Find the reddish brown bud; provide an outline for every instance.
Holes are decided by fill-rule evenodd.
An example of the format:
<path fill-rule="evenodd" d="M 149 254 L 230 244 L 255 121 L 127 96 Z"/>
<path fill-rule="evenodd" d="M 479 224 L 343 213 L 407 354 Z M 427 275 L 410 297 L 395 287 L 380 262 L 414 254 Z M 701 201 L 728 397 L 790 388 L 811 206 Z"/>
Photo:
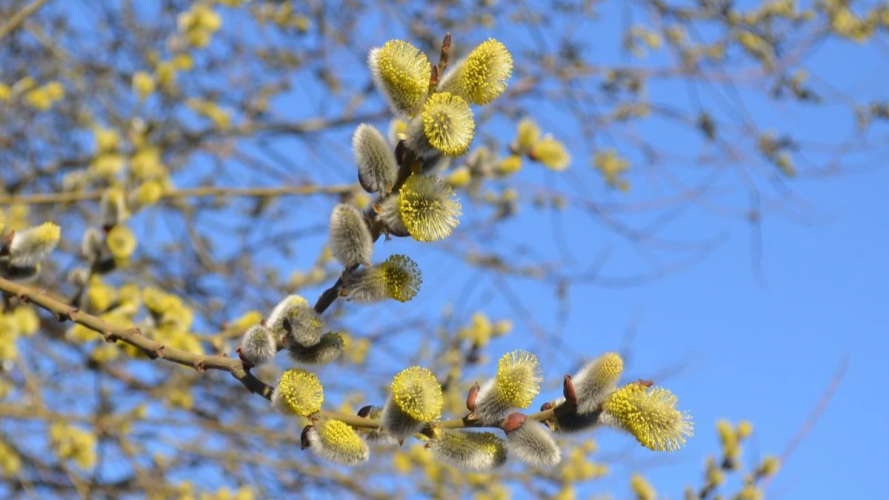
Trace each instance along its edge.
<path fill-rule="evenodd" d="M 527 419 L 527 416 L 521 413 L 510 413 L 501 423 L 501 429 L 507 434 L 511 433 L 521 427 Z"/>
<path fill-rule="evenodd" d="M 635 383 L 638 385 L 648 388 L 653 386 L 654 382 L 651 380 L 646 380 L 640 379 Z"/>
<path fill-rule="evenodd" d="M 553 407 L 552 403 L 548 402 L 544 403 L 543 403 L 540 408 L 540 411 L 544 411 L 551 410 Z"/>
<path fill-rule="evenodd" d="M 566 403 L 572 405 L 577 406 L 577 398 L 575 390 L 572 379 L 570 375 L 566 375 L 564 379 L 563 388 L 563 395 L 566 399 Z"/>
<path fill-rule="evenodd" d="M 469 411 L 474 413 L 476 409 L 476 402 L 480 387 L 479 383 L 475 382 L 473 386 L 469 390 L 466 401 L 466 406 Z"/>
<path fill-rule="evenodd" d="M 357 415 L 358 416 L 362 418 L 368 418 L 369 415 L 372 409 L 372 405 L 367 405 L 358 410 Z"/>
<path fill-rule="evenodd" d="M 301 446 L 301 450 L 304 450 L 310 447 L 310 442 L 308 438 L 309 431 L 312 429 L 313 425 L 308 425 L 303 428 L 300 439 Z"/>

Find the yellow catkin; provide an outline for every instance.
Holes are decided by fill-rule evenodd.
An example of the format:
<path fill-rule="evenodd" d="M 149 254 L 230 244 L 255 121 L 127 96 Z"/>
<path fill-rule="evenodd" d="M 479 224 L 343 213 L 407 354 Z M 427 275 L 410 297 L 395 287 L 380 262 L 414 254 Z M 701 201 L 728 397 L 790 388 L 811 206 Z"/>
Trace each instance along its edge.
<path fill-rule="evenodd" d="M 376 84 L 387 99 L 395 112 L 410 116 L 417 114 L 422 108 L 428 89 L 431 73 L 431 66 L 426 56 L 410 43 L 400 40 L 391 40 L 380 48 L 372 50 L 369 57 L 369 65 Z"/>
<path fill-rule="evenodd" d="M 428 422 L 440 417 L 443 404 L 443 396 L 441 387 L 432 372 L 425 368 L 415 366 L 406 369 L 397 374 L 394 379 L 391 388 L 394 401 L 401 411 L 418 421 Z"/>
<path fill-rule="evenodd" d="M 526 351 L 518 350 L 506 354 L 499 360 L 497 374 L 495 380 L 495 386 L 500 396 L 512 406 L 519 408 L 527 408 L 539 392 L 541 379 L 541 370 L 536 356 Z"/>
<path fill-rule="evenodd" d="M 632 383 L 616 390 L 607 398 L 604 404 L 605 417 L 630 433 L 644 446 L 655 451 L 674 451 L 680 448 L 686 441 L 685 437 L 693 433 L 693 425 L 688 414 L 678 411 L 675 407 L 678 400 L 670 391 L 659 387 L 647 388 L 641 384 Z"/>
<path fill-rule="evenodd" d="M 312 373 L 299 369 L 291 369 L 284 372 L 274 394 L 284 408 L 297 415 L 307 417 L 319 411 L 324 400 L 323 388 L 317 377 Z"/>
<path fill-rule="evenodd" d="M 459 96 L 446 92 L 442 92 L 433 95 L 427 100 L 424 106 L 422 115 L 424 132 L 427 139 L 432 146 L 443 154 L 450 156 L 458 156 L 464 154 L 468 149 L 473 138 L 475 125 L 472 111 L 467 102 Z"/>
<path fill-rule="evenodd" d="M 501 42 L 490 38 L 476 47 L 468 56 L 459 69 L 458 84 L 464 96 L 473 104 L 484 105 L 493 101 L 506 89 L 507 81 L 511 75 L 513 64 L 512 56 Z"/>

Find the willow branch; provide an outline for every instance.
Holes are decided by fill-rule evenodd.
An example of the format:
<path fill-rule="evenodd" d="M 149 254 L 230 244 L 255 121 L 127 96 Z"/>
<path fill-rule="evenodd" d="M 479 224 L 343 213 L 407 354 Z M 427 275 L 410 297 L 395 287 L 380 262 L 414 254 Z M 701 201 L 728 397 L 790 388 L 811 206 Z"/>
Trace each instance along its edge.
<path fill-rule="evenodd" d="M 2 39 L 21 25 L 27 18 L 33 14 L 48 2 L 50 0 L 35 0 L 27 5 L 8 19 L 6 23 L 0 26 L 0 41 Z"/>
<path fill-rule="evenodd" d="M 35 289 L 0 278 L 0 292 L 17 297 L 19 301 L 33 304 L 53 314 L 61 321 L 69 320 L 100 334 L 109 342 L 120 341 L 138 348 L 152 359 L 161 359 L 201 371 L 214 370 L 229 372 L 252 393 L 270 399 L 274 389 L 251 374 L 240 359 L 223 355 L 200 355 L 166 346 L 143 335 L 140 329 L 123 327 L 110 324 L 97 317 L 81 311 L 49 295 L 46 291 Z M 380 420 L 335 412 L 320 411 L 318 415 L 339 420 L 355 428 L 378 429 L 381 425 Z M 433 427 L 453 429 L 475 427 L 498 427 L 480 425 L 479 421 L 462 418 L 442 421 L 428 424 L 421 432 L 430 435 Z M 528 415 L 528 420 L 545 421 L 554 417 L 554 409 L 550 409 Z"/>
<path fill-rule="evenodd" d="M 310 185 L 296 186 L 264 187 L 250 187 L 242 188 L 207 186 L 203 187 L 171 190 L 162 194 L 161 199 L 175 199 L 220 196 L 251 197 L 304 196 L 324 194 L 329 195 L 340 195 L 352 192 L 355 188 L 355 184 L 342 184 L 325 186 Z M 52 193 L 15 196 L 9 195 L 0 197 L 0 205 L 7 204 L 53 204 L 97 200 L 103 196 L 104 191 L 90 191 L 88 192 Z"/>
<path fill-rule="evenodd" d="M 0 291 L 16 297 L 21 301 L 31 303 L 54 314 L 60 321 L 70 320 L 100 334 L 109 342 L 121 341 L 141 349 L 151 359 L 161 358 L 180 365 L 192 367 L 199 372 L 210 370 L 217 370 L 229 372 L 251 392 L 270 399 L 273 388 L 253 376 L 245 367 L 241 359 L 218 355 L 199 355 L 164 345 L 147 337 L 137 328 L 128 328 L 110 324 L 95 316 L 82 312 L 66 303 L 51 296 L 43 290 L 37 290 L 0 278 Z"/>

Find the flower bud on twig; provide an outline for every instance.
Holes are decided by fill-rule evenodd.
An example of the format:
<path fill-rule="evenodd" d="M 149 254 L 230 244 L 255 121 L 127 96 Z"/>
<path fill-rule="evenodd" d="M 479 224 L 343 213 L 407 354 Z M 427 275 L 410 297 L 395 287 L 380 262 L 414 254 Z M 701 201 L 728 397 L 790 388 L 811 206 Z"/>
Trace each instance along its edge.
<path fill-rule="evenodd" d="M 433 454 L 439 461 L 465 471 L 472 472 L 487 472 L 503 465 L 507 457 L 507 452 L 502 439 L 489 432 L 475 432 L 466 430 L 436 429 L 435 436 L 428 445 Z"/>
<path fill-rule="evenodd" d="M 352 466 L 365 462 L 369 459 L 369 450 L 367 445 L 355 431 L 352 427 L 338 420 L 322 419 L 315 423 L 308 430 L 306 434 L 310 450 L 323 459 L 338 464 Z"/>
<path fill-rule="evenodd" d="M 309 364 L 326 364 L 335 360 L 342 354 L 343 348 L 343 341 L 342 336 L 337 333 L 329 332 L 322 335 L 318 343 L 312 346 L 306 347 L 296 342 L 289 346 L 289 351 L 291 359 L 298 363 Z"/>
<path fill-rule="evenodd" d="M 271 331 L 262 325 L 254 325 L 247 330 L 242 339 L 238 353 L 244 360 L 256 366 L 263 364 L 274 358 L 277 352 L 277 343 Z"/>
<path fill-rule="evenodd" d="M 391 386 L 391 393 L 383 409 L 381 416 L 382 430 L 400 439 L 406 438 L 422 429 L 425 423 L 430 422 L 440 417 L 443 404 L 443 398 L 441 386 L 429 369 L 414 366 L 406 369 L 395 376 Z"/>
<path fill-rule="evenodd" d="M 353 135 L 352 146 L 358 170 L 359 183 L 369 193 L 375 192 L 382 195 L 388 193 L 392 188 L 396 180 L 398 167 L 392 150 L 380 131 L 368 124 L 360 124 Z"/>
<path fill-rule="evenodd" d="M 519 350 L 507 353 L 500 359 L 496 376 L 484 384 L 481 388 L 476 399 L 475 416 L 485 425 L 496 425 L 513 408 L 527 408 L 539 391 L 541 379 L 540 369 L 536 356 L 528 352 Z"/>
<path fill-rule="evenodd" d="M 338 204 L 331 213 L 329 234 L 330 246 L 334 258 L 347 268 L 361 264 L 369 267 L 373 248 L 373 240 L 362 213 L 354 207 L 344 204 Z"/>

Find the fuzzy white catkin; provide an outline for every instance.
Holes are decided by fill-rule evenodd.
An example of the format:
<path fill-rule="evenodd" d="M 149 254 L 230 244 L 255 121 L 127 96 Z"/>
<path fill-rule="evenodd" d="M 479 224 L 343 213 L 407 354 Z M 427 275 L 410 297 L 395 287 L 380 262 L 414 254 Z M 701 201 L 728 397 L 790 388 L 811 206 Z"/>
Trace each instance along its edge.
<path fill-rule="evenodd" d="M 507 415 L 512 407 L 510 403 L 502 398 L 497 390 L 495 378 L 491 378 L 482 385 L 477 396 L 475 414 L 476 418 L 484 425 L 495 425 Z"/>
<path fill-rule="evenodd" d="M 92 263 L 100 259 L 107 248 L 104 242 L 104 237 L 102 234 L 100 229 L 95 227 L 90 227 L 85 232 L 81 241 L 81 254 L 88 262 Z"/>
<path fill-rule="evenodd" d="M 355 436 L 354 439 L 350 439 L 341 441 L 335 436 L 330 440 L 338 442 L 326 442 L 321 432 L 331 432 L 328 430 L 319 430 L 316 426 L 309 429 L 307 436 L 310 445 L 309 449 L 324 460 L 342 465 L 353 466 L 366 462 L 369 458 L 369 449 L 364 441 L 359 437 Z"/>
<path fill-rule="evenodd" d="M 530 465 L 551 467 L 557 465 L 561 459 L 561 451 L 553 439 L 549 431 L 536 421 L 527 420 L 518 428 L 508 434 L 506 446 L 510 456 L 518 459 Z"/>
<path fill-rule="evenodd" d="M 623 363 L 620 357 L 615 353 L 606 353 L 585 365 L 572 379 L 578 402 L 577 412 L 581 414 L 593 413 L 598 410 L 601 404 L 615 389 L 623 369 Z"/>
<path fill-rule="evenodd" d="M 266 326 L 277 336 L 284 336 L 288 349 L 294 342 L 306 346 L 316 345 L 322 336 L 323 322 L 320 317 L 309 305 L 305 299 L 297 295 L 290 295 L 280 302 L 273 310 L 266 320 Z M 289 322 L 290 329 L 285 328 L 285 322 Z"/>
<path fill-rule="evenodd" d="M 358 169 L 359 181 L 363 188 L 368 192 L 376 192 L 382 194 L 388 193 L 395 183 L 398 169 L 394 155 L 382 133 L 374 127 L 368 124 L 360 124 L 353 136 L 352 143 L 353 151 Z"/>
<path fill-rule="evenodd" d="M 346 267 L 352 267 L 359 264 L 369 265 L 373 250 L 373 240 L 363 215 L 357 208 L 344 204 L 338 204 L 333 210 L 330 217 L 330 225 L 329 236 L 331 251 L 334 258 Z"/>
<path fill-rule="evenodd" d="M 390 394 L 383 408 L 381 415 L 381 427 L 384 432 L 393 436 L 398 439 L 404 439 L 413 435 L 420 431 L 424 427 L 424 422 L 415 419 L 400 409 Z"/>
<path fill-rule="evenodd" d="M 349 291 L 349 300 L 365 303 L 379 302 L 388 298 L 385 282 L 381 277 L 379 271 L 372 267 L 358 269 L 350 273 L 346 281 L 346 287 Z"/>
<path fill-rule="evenodd" d="M 299 344 L 294 344 L 289 347 L 290 356 L 295 362 L 305 364 L 327 364 L 337 359 L 341 355 L 343 348 L 343 341 L 341 336 L 336 333 L 325 333 L 317 344 L 313 346 L 306 347 Z"/>
<path fill-rule="evenodd" d="M 380 444 L 391 445 L 399 443 L 396 437 L 386 432 L 375 429 L 365 430 L 365 437 L 367 441 L 374 442 Z M 383 411 L 383 407 L 373 406 L 368 413 L 367 418 L 373 419 L 377 419 L 381 417 Z"/>
<path fill-rule="evenodd" d="M 38 227 L 34 227 L 15 232 L 8 248 L 9 253 L 8 260 L 10 266 L 18 268 L 32 268 L 47 257 L 57 246 L 59 230 L 57 226 L 48 223 Z M 54 226 L 55 238 L 50 238 L 47 233 L 52 233 Z"/>
<path fill-rule="evenodd" d="M 240 346 L 240 353 L 243 358 L 257 366 L 265 363 L 274 358 L 277 351 L 277 343 L 271 331 L 262 325 L 254 325 L 247 330 L 242 339 Z"/>
<path fill-rule="evenodd" d="M 33 282 L 40 275 L 40 264 L 24 267 L 6 267 L 4 261 L 0 258 L 0 275 L 5 279 L 25 284 Z"/>
<path fill-rule="evenodd" d="M 105 228 L 110 227 L 126 221 L 129 215 L 123 194 L 119 191 L 115 189 L 107 189 L 100 200 L 100 211 L 101 223 Z"/>
<path fill-rule="evenodd" d="M 418 159 L 427 160 L 427 163 L 442 156 L 442 152 L 435 148 L 430 142 L 426 135 L 423 116 L 419 115 L 409 121 L 407 128 L 405 145 L 412 151 L 413 151 Z"/>
<path fill-rule="evenodd" d="M 399 211 L 399 198 L 396 194 L 388 197 L 379 205 L 378 210 L 377 220 L 382 222 L 385 226 L 390 234 L 397 236 L 409 236 L 410 234 L 407 228 L 402 221 Z"/>
<path fill-rule="evenodd" d="M 446 464 L 468 472 L 487 472 L 504 464 L 507 457 L 507 452 L 502 440 L 490 432 L 477 432 L 462 430 L 441 429 L 437 437 L 429 442 L 429 446 L 436 459 Z"/>
<path fill-rule="evenodd" d="M 266 326 L 272 330 L 277 335 L 282 335 L 287 332 L 277 330 L 283 328 L 282 324 L 287 311 L 291 308 L 297 306 L 309 306 L 308 302 L 303 297 L 294 294 L 286 297 L 276 305 L 266 319 Z"/>

